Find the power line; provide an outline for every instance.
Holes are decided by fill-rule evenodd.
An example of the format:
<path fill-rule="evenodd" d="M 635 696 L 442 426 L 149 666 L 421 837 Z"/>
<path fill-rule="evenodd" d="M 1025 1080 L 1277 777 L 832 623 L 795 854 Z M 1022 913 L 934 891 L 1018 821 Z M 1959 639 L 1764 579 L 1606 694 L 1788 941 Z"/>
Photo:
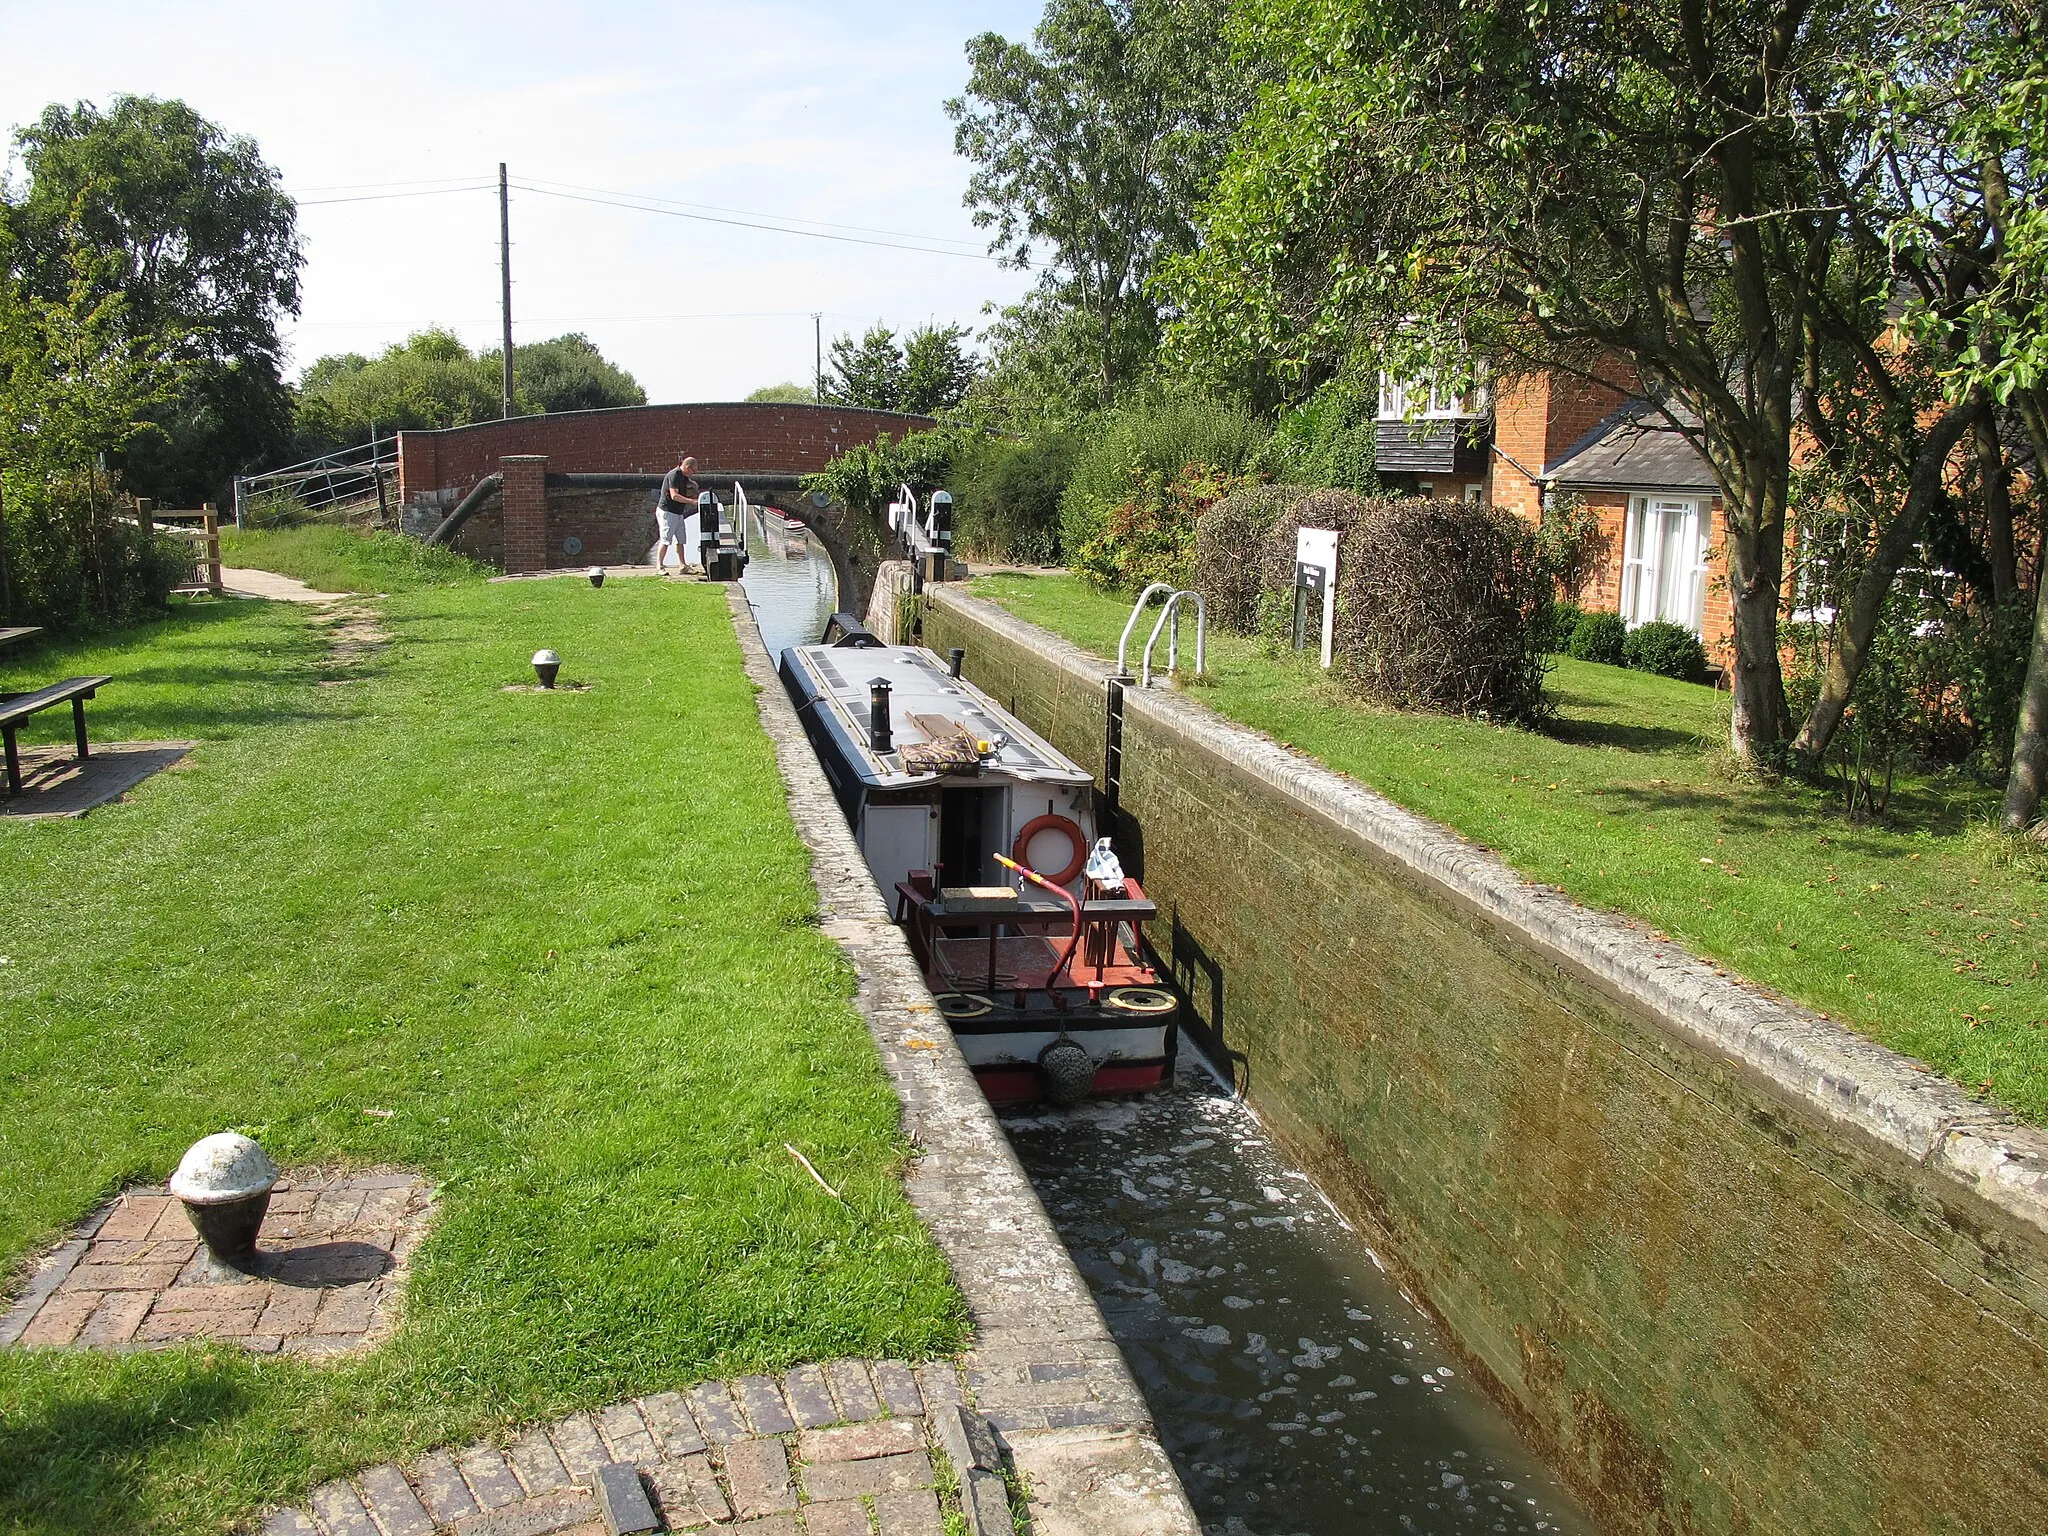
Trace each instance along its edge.
<path fill-rule="evenodd" d="M 353 191 L 364 191 L 383 188 L 448 187 L 456 183 L 467 184 L 481 182 L 486 178 L 476 175 L 469 176 L 402 180 L 385 180 L 367 183 L 340 184 L 283 189 L 295 198 L 309 193 Z"/>
<path fill-rule="evenodd" d="M 938 244 L 980 247 L 981 241 L 866 226 L 856 226 L 795 216 L 670 199 L 626 191 L 559 182 L 543 178 L 523 178 L 536 189 L 556 188 L 606 197 L 624 198 L 668 208 L 686 209 L 751 218 L 773 220 L 781 224 L 803 225 Z"/>
<path fill-rule="evenodd" d="M 311 199 L 299 198 L 294 200 L 301 207 L 437 196 L 455 193 L 493 190 L 494 183 L 480 181 L 469 185 L 444 187 L 419 191 L 375 193 L 341 197 Z"/>
<path fill-rule="evenodd" d="M 513 183 L 518 189 L 561 199 L 659 214 L 666 216 L 735 227 L 743 227 L 820 239 L 958 258 L 994 262 L 996 258 L 980 252 L 953 250 L 811 230 L 712 215 L 554 190 L 522 181 Z"/>

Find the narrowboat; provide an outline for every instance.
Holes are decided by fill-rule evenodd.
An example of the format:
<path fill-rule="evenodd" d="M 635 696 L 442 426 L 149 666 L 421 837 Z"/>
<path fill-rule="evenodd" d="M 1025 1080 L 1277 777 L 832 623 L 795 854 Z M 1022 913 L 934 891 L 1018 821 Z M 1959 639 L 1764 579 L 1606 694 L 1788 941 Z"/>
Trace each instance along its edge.
<path fill-rule="evenodd" d="M 1135 1093 L 1169 1082 L 1178 1042 L 1178 1000 L 1148 961 L 1142 930 L 1158 910 L 1096 834 L 1092 777 L 959 674 L 959 652 L 947 663 L 925 648 L 885 644 L 846 615 L 835 615 L 824 643 L 788 648 L 780 657 L 780 676 L 863 854 L 984 1094 L 999 1104 Z"/>

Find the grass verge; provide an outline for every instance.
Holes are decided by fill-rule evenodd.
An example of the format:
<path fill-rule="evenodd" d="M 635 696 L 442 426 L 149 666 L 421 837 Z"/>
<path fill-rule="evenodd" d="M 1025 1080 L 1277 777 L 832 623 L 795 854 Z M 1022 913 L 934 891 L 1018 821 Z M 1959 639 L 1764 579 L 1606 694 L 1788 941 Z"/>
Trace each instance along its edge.
<path fill-rule="evenodd" d="M 1637 917 L 1699 954 L 1818 1009 L 2039 1124 L 2048 1125 L 2048 978 L 2042 977 L 2048 861 L 2016 859 L 1989 829 L 1997 792 L 1965 781 L 1909 779 L 1897 793 L 1886 825 L 1850 825 L 1830 798 L 1806 786 L 1746 783 L 1727 769 L 1725 696 L 1659 677 L 1560 658 L 1550 681 L 1559 719 L 1542 733 L 1374 708 L 1339 691 L 1312 664 L 1239 637 L 1210 638 L 1211 680 L 1190 690 L 1204 702 L 1494 850 L 1526 877 L 1558 886 L 1583 903 Z M 971 590 L 1099 655 L 1112 656 L 1131 605 L 1067 577 L 987 576 Z"/>
<path fill-rule="evenodd" d="M 396 593 L 458 582 L 483 580 L 488 568 L 453 551 L 389 532 L 364 533 L 340 526 L 308 525 L 274 530 L 224 528 L 221 532 L 223 564 L 262 569 L 295 578 L 322 592 Z"/>
<path fill-rule="evenodd" d="M 99 736 L 199 738 L 190 763 L 77 822 L 0 824 L 0 883 L 9 898 L 0 1001 L 0 1253 L 21 1263 L 125 1183 L 161 1179 L 192 1139 L 225 1126 L 252 1127 L 283 1164 L 405 1164 L 428 1172 L 442 1194 L 437 1227 L 416 1257 L 399 1334 L 370 1357 L 316 1365 L 202 1346 L 128 1355 L 0 1351 L 0 1528 L 25 1532 L 219 1532 L 331 1475 L 432 1445 L 703 1377 L 845 1355 L 930 1356 L 962 1342 L 965 1314 L 938 1254 L 900 1192 L 898 1109 L 855 1009 L 844 959 L 814 927 L 815 899 L 718 587 L 467 582 L 417 590 L 379 605 L 391 645 L 353 670 L 336 670 L 322 629 L 291 604 L 194 603 L 157 625 L 13 658 L 0 687 L 87 670 L 115 674 L 93 714 Z M 558 648 L 586 692 L 508 693 L 540 644 Z M 826 1197 L 783 1148 L 800 1146 L 846 1198 Z"/>

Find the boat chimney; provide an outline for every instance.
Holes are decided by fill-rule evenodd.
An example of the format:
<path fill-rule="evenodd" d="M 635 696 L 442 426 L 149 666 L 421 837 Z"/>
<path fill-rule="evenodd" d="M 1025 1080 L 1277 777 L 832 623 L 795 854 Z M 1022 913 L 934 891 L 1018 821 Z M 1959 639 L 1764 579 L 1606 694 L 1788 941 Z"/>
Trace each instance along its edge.
<path fill-rule="evenodd" d="M 954 679 L 961 679 L 965 653 L 964 648 L 958 647 L 949 648 L 949 676 Z"/>
<path fill-rule="evenodd" d="M 893 748 L 890 720 L 890 698 L 893 687 L 886 679 L 878 677 L 870 681 L 870 730 L 872 750 L 879 756 L 889 753 Z"/>

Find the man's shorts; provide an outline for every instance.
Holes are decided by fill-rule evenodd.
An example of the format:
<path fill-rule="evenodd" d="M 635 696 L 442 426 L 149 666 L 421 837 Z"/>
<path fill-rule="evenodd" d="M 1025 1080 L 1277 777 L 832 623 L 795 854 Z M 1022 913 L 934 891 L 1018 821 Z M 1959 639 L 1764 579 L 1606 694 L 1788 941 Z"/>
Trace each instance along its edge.
<path fill-rule="evenodd" d="M 687 533 L 687 524 L 691 514 L 671 511 L 665 508 L 657 508 L 656 513 L 659 539 L 664 542 L 674 542 L 680 547 L 686 547 Z"/>

